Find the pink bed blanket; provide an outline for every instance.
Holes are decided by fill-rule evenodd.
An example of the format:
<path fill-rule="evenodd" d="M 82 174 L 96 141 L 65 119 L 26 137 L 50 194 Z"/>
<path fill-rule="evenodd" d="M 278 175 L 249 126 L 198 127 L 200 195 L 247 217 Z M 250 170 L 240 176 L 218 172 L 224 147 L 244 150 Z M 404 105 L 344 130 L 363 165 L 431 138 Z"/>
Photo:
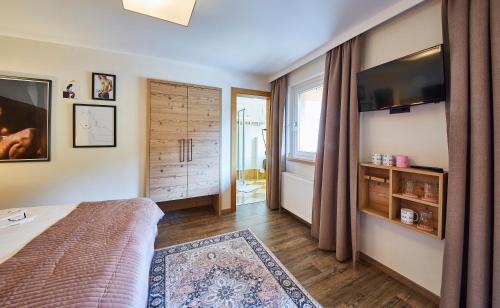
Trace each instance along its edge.
<path fill-rule="evenodd" d="M 0 307 L 65 307 L 69 306 L 86 307 L 145 307 L 148 295 L 148 275 L 154 248 L 154 243 L 157 232 L 157 224 L 163 213 L 155 203 L 149 199 L 138 198 L 136 199 L 81 203 L 76 209 L 34 239 L 14 256 L 0 265 Z"/>

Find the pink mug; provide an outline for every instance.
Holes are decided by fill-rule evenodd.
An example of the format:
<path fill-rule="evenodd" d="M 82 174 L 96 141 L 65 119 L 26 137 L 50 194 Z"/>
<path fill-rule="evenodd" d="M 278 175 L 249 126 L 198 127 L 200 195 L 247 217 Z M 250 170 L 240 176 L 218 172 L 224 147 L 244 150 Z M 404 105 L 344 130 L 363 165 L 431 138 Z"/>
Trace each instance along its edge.
<path fill-rule="evenodd" d="M 409 160 L 408 156 L 404 155 L 396 155 L 396 166 L 399 167 L 405 168 L 409 167 Z"/>

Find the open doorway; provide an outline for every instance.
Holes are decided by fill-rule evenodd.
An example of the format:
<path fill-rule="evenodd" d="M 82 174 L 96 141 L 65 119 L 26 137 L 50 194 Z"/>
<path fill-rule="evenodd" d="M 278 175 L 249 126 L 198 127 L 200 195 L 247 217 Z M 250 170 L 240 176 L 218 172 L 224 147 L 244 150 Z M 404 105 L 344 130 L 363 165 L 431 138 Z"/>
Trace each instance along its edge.
<path fill-rule="evenodd" d="M 268 125 L 268 115 L 270 96 L 269 92 L 258 91 L 245 89 L 232 88 L 232 153 L 231 157 L 232 165 L 232 201 L 231 207 L 232 211 L 236 210 L 237 206 L 249 205 L 266 201 L 267 183 Z"/>

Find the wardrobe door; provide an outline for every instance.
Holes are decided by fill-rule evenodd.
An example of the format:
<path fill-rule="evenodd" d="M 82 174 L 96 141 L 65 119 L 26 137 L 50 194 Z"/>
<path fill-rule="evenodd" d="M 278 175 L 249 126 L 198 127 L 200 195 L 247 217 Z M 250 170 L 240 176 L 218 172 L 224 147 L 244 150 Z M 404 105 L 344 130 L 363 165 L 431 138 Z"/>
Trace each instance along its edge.
<path fill-rule="evenodd" d="M 220 146 L 220 119 L 221 89 L 194 87 L 189 87 L 188 90 L 188 154 L 188 197 L 194 197 L 219 194 L 219 168 Z"/>
<path fill-rule="evenodd" d="M 187 194 L 187 139 L 187 86 L 151 81 L 150 84 L 150 145 L 149 196 L 155 201 L 159 202 L 186 198 Z"/>

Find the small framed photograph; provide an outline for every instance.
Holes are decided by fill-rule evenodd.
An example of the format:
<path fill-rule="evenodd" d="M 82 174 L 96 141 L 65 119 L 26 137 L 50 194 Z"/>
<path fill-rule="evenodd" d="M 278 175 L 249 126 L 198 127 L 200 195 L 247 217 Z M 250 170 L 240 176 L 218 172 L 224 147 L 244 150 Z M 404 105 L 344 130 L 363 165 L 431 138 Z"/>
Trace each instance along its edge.
<path fill-rule="evenodd" d="M 111 74 L 97 73 L 92 73 L 92 99 L 97 100 L 116 101 L 116 76 Z"/>
<path fill-rule="evenodd" d="M 65 83 L 63 84 L 62 97 L 63 99 L 68 100 L 75 100 L 80 99 L 79 90 L 79 86 L 77 81 L 73 79 L 74 80 L 69 80 Z"/>
<path fill-rule="evenodd" d="M 27 78 L 11 76 L 0 76 L 0 162 L 23 162 L 46 161 L 50 161 L 50 125 L 52 81 L 43 79 Z"/>
<path fill-rule="evenodd" d="M 73 104 L 73 147 L 76 148 L 103 147 L 116 147 L 116 106 L 83 104 Z"/>

